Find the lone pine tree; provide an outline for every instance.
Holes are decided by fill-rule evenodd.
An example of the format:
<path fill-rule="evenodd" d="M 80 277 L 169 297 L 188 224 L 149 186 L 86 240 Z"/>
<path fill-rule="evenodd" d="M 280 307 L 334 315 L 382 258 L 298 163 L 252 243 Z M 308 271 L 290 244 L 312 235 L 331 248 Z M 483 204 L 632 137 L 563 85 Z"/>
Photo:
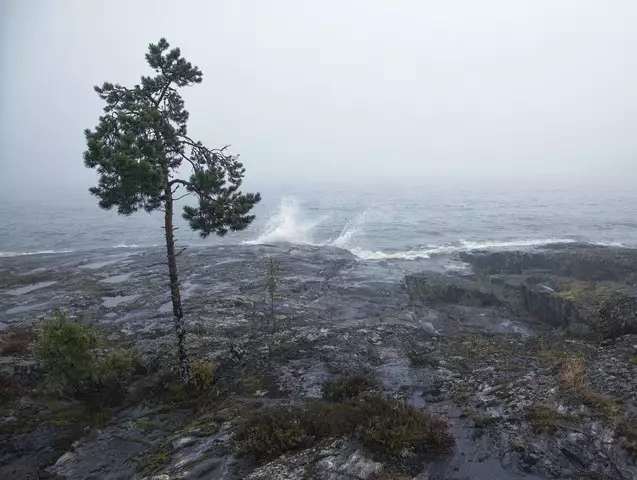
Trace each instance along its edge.
<path fill-rule="evenodd" d="M 238 157 L 228 153 L 227 148 L 211 149 L 188 136 L 187 123 L 189 115 L 177 89 L 201 83 L 203 76 L 201 70 L 183 58 L 179 48 L 170 49 L 169 43 L 163 38 L 156 44 L 151 44 L 145 57 L 155 76 L 141 76 L 141 84 L 130 88 L 107 82 L 94 90 L 106 104 L 94 130 L 85 130 L 87 148 L 84 154 L 84 166 L 96 169 L 99 179 L 97 186 L 90 188 L 90 193 L 98 198 L 100 207 L 109 210 L 116 206 L 118 214 L 129 215 L 141 209 L 150 212 L 158 210 L 163 211 L 169 281 L 177 339 L 180 374 L 183 381 L 188 383 L 190 378 L 188 355 L 185 343 L 185 330 L 176 258 L 173 217 L 175 201 L 186 195 L 195 195 L 198 206 L 184 206 L 183 216 L 192 228 L 204 238 L 213 233 L 222 236 L 229 232 L 245 229 L 255 217 L 248 213 L 260 199 L 260 193 L 242 193 L 240 189 L 245 170 Z M 191 173 L 185 178 L 179 174 L 183 163 Z"/>

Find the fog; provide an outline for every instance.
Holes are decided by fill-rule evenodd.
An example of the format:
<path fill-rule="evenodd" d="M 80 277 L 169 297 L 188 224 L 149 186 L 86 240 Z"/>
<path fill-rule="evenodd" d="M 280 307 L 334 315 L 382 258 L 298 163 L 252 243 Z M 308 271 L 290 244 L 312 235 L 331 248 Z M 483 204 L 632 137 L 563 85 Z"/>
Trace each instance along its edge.
<path fill-rule="evenodd" d="M 39 193 L 51 185 L 83 190 L 94 182 L 94 173 L 82 166 L 83 129 L 95 126 L 102 106 L 91 87 L 106 80 L 131 86 L 149 72 L 143 59 L 148 44 L 164 36 L 205 73 L 203 84 L 182 91 L 191 115 L 190 133 L 212 147 L 230 143 L 246 164 L 250 185 L 296 182 L 409 183 L 422 185 L 440 180 L 569 185 L 582 179 L 600 184 L 634 181 L 637 177 L 637 28 L 637 1 L 584 0 L 378 1 L 146 1 L 5 0 L 1 4 L 1 177 L 5 192 Z"/>

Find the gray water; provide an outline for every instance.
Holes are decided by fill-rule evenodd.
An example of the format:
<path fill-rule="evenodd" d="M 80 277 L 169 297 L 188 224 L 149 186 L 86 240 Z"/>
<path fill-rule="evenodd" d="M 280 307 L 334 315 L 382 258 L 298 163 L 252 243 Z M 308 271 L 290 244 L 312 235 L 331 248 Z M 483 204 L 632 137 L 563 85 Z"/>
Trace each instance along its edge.
<path fill-rule="evenodd" d="M 210 237 L 203 240 L 179 219 L 178 242 L 183 245 L 212 245 L 228 243 L 266 243 L 287 242 L 305 244 L 332 245 L 344 248 L 365 259 L 411 259 L 475 248 L 497 248 L 533 246 L 556 241 L 580 241 L 637 247 L 637 191 L 612 189 L 603 187 L 531 188 L 509 184 L 497 188 L 474 186 L 389 187 L 385 186 L 347 187 L 295 185 L 261 189 L 264 201 L 255 208 L 256 220 L 246 231 L 231 234 L 224 238 Z M 84 191 L 16 200 L 6 199 L 0 207 L 0 256 L 54 252 L 140 248 L 164 244 L 161 213 L 148 214 L 143 211 L 126 217 L 99 209 L 94 198 Z"/>

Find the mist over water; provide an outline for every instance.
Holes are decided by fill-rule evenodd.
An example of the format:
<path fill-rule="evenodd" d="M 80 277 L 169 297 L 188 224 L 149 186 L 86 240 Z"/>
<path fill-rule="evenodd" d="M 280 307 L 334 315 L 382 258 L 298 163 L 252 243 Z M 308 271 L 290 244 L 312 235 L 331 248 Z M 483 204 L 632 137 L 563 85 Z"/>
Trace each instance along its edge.
<path fill-rule="evenodd" d="M 255 208 L 256 220 L 246 231 L 228 234 L 225 238 L 211 237 L 203 239 L 191 231 L 180 217 L 176 218 L 178 243 L 183 245 L 206 246 L 225 244 L 267 244 L 280 243 L 326 245 L 346 249 L 364 260 L 411 260 L 479 248 L 525 248 L 556 242 L 580 241 L 637 247 L 637 192 L 585 188 L 565 190 L 456 188 L 432 188 L 408 187 L 386 191 L 376 186 L 349 188 L 324 185 L 263 188 L 264 201 Z M 92 250 L 114 250 L 160 246 L 164 244 L 161 215 L 141 212 L 125 217 L 99 209 L 87 192 L 75 194 L 50 196 L 47 201 L 29 200 L 6 204 L 0 212 L 0 256 Z"/>

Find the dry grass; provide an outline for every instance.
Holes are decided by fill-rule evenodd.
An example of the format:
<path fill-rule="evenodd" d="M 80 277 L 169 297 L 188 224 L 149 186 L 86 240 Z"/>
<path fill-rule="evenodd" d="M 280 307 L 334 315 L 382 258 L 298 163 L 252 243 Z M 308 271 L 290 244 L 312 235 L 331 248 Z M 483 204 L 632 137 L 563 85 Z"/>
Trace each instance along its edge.
<path fill-rule="evenodd" d="M 565 388 L 571 391 L 580 392 L 584 389 L 585 385 L 586 369 L 585 363 L 579 358 L 572 357 L 566 359 L 561 362 L 559 374 L 559 378 Z"/>
<path fill-rule="evenodd" d="M 593 391 L 586 383 L 586 365 L 582 359 L 574 357 L 570 357 L 562 361 L 560 365 L 559 375 L 559 379 L 566 390 L 577 395 L 581 399 L 582 403 L 595 412 L 601 417 L 611 422 L 616 419 L 620 411 L 619 407 L 612 398 Z"/>
<path fill-rule="evenodd" d="M 37 338 L 37 334 L 33 328 L 29 326 L 20 326 L 9 329 L 3 336 L 3 341 L 0 347 L 0 355 L 5 356 L 25 355 L 29 349 L 29 345 Z"/>

